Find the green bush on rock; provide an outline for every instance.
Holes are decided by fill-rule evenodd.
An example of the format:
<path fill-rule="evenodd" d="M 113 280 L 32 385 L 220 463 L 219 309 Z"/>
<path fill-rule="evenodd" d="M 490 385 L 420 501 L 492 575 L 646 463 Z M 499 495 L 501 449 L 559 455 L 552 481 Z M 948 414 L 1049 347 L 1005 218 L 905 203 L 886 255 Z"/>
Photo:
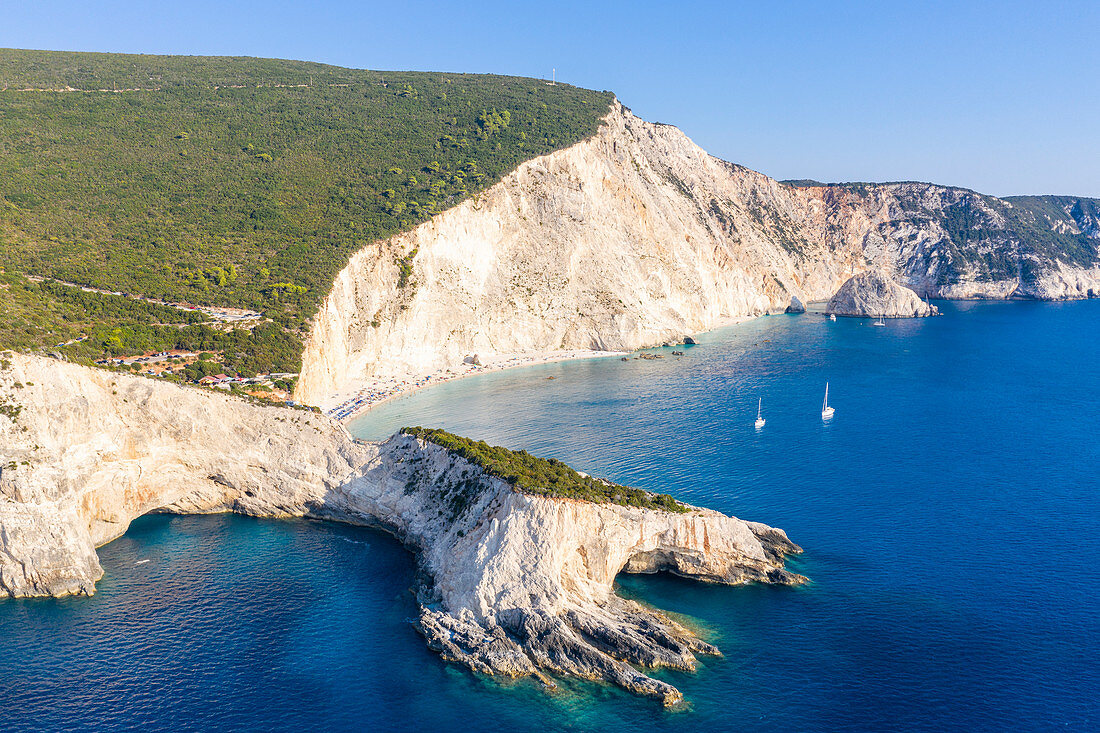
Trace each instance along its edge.
<path fill-rule="evenodd" d="M 561 461 L 534 456 L 525 451 L 516 451 L 463 437 L 438 429 L 417 427 L 401 428 L 402 433 L 440 445 L 483 469 L 491 475 L 504 480 L 523 493 L 561 498 L 572 498 L 598 503 L 608 503 L 680 513 L 687 513 L 691 509 L 667 494 L 656 494 L 639 489 L 623 486 L 581 474 Z"/>

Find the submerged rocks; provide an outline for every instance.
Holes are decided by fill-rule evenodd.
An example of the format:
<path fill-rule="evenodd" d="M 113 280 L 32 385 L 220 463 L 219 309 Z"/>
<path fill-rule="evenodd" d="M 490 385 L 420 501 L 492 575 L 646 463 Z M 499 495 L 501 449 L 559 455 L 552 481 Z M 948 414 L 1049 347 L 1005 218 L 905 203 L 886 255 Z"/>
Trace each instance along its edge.
<path fill-rule="evenodd" d="M 854 276 L 847 280 L 829 301 L 826 308 L 826 313 L 844 316 L 882 317 L 897 318 L 922 317 L 938 314 L 937 308 L 926 303 L 912 290 L 902 285 L 879 270 L 870 270 Z"/>

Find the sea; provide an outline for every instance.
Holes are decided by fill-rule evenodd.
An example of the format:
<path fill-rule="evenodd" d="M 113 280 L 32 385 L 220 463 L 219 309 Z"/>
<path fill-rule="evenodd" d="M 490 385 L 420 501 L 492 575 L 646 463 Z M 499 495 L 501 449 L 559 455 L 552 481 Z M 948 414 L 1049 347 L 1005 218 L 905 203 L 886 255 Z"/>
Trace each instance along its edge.
<path fill-rule="evenodd" d="M 306 520 L 261 520 L 232 516 L 146 516 L 99 552 L 105 574 L 94 597 L 0 601 L 0 731 L 539 731 L 1100 731 L 1100 301 L 1062 303 L 941 302 L 942 317 L 872 324 L 871 319 L 828 320 L 818 314 L 769 316 L 703 335 L 680 356 L 659 348 L 660 359 L 596 359 L 536 366 L 453 381 L 381 405 L 350 426 L 354 435 L 377 440 L 406 425 L 433 426 L 566 461 L 580 470 L 782 528 L 806 551 L 788 564 L 812 581 L 803 587 L 716 586 L 665 575 L 619 575 L 618 593 L 670 611 L 723 651 L 722 657 L 703 658 L 697 672 L 657 672 L 684 692 L 686 703 L 671 710 L 603 684 L 565 679 L 552 691 L 530 680 L 504 681 L 483 677 L 441 660 L 415 632 L 414 559 L 396 540 L 378 531 Z M 835 416 L 825 423 L 820 415 L 826 381 Z M 759 399 L 767 425 L 753 429 Z"/>

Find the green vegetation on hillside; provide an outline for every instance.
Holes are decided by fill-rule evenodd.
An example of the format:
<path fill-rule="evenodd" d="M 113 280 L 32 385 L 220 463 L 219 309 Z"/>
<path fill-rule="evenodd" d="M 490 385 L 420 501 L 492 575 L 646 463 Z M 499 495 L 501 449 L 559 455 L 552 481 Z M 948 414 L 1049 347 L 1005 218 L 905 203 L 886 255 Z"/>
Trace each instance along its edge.
<path fill-rule="evenodd" d="M 51 347 L 77 339 L 103 324 L 143 325 L 156 323 L 193 324 L 205 320 L 202 314 L 147 303 L 119 296 L 106 296 L 48 282 L 33 282 L 20 275 L 0 270 L 0 343 L 5 348 L 28 349 Z"/>
<path fill-rule="evenodd" d="M 222 357 L 217 370 L 243 376 L 274 372 L 295 372 L 300 359 L 300 343 L 293 332 L 274 322 L 264 322 L 252 328 L 229 328 L 209 322 L 204 314 L 141 301 L 121 296 L 93 293 L 52 282 L 32 282 L 19 274 L 0 272 L 0 342 L 4 347 L 24 350 L 43 349 L 63 353 L 67 358 L 87 362 L 106 358 L 173 350 L 219 353 Z"/>
<path fill-rule="evenodd" d="M 0 50 L 0 268 L 175 302 L 252 308 L 273 316 L 296 339 L 352 252 L 404 230 L 493 184 L 522 161 L 571 144 L 596 132 L 612 95 L 522 78 L 486 75 L 352 70 L 312 63 L 248 58 L 211 58 Z M 406 252 L 393 252 L 395 283 L 416 285 Z"/>
<path fill-rule="evenodd" d="M 1100 199 L 1080 197 L 1047 195 L 1008 197 L 1003 199 L 1013 207 L 1013 217 L 1031 236 L 1036 248 L 1043 247 L 1042 251 L 1054 250 L 1063 254 L 1062 259 L 1073 264 L 1085 265 L 1094 264 L 1100 253 Z"/>
<path fill-rule="evenodd" d="M 788 179 L 784 180 L 781 180 L 780 183 L 797 188 L 812 187 L 821 187 L 831 185 L 812 179 Z"/>
<path fill-rule="evenodd" d="M 457 454 L 480 467 L 490 474 L 506 481 L 519 491 L 537 495 L 577 499 L 599 503 L 614 503 L 620 505 L 683 513 L 691 510 L 667 494 L 656 494 L 615 484 L 583 475 L 558 460 L 540 458 L 523 451 L 515 451 L 462 437 L 439 429 L 407 427 L 401 429 L 402 433 L 433 442 Z"/>

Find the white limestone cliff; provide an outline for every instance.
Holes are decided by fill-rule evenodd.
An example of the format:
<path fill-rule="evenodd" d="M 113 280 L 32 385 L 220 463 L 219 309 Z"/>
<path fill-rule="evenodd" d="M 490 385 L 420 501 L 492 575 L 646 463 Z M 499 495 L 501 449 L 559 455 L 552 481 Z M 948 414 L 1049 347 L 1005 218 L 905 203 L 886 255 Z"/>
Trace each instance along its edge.
<path fill-rule="evenodd" d="M 783 568 L 785 555 L 799 550 L 782 531 L 699 508 L 680 513 L 527 495 L 438 445 L 401 434 L 379 444 L 357 443 L 335 422 L 313 412 L 255 405 L 218 393 L 16 353 L 0 362 L 0 594 L 14 596 L 90 594 L 102 572 L 94 549 L 122 534 L 133 519 L 148 512 L 204 513 L 229 511 L 264 517 L 312 517 L 380 527 L 392 532 L 417 555 L 420 579 L 418 626 L 432 649 L 479 672 L 514 676 L 534 675 L 553 685 L 548 673 L 602 679 L 671 704 L 682 698 L 675 688 L 646 674 L 639 667 L 695 668 L 696 655 L 718 652 L 662 613 L 616 596 L 612 588 L 617 573 L 666 571 L 706 581 L 730 584 L 758 581 L 791 584 L 805 580 Z"/>
<path fill-rule="evenodd" d="M 712 328 L 733 317 L 784 311 L 793 295 L 830 295 L 851 272 L 851 267 L 821 248 L 792 257 L 751 219 L 757 210 L 775 212 L 778 227 L 802 213 L 792 202 L 788 186 L 707 155 L 674 127 L 645 123 L 617 105 L 599 132 L 589 140 L 522 164 L 497 185 L 408 232 L 358 252 L 339 275 L 313 322 L 295 396 L 315 405 L 356 377 L 418 373 L 458 364 L 467 355 L 578 349 L 630 350 Z M 399 287 L 399 259 L 410 260 L 415 274 L 405 287 Z"/>
<path fill-rule="evenodd" d="M 917 183 L 795 187 L 708 155 L 675 127 L 644 122 L 615 102 L 600 131 L 588 140 L 524 163 L 486 191 L 403 234 L 360 250 L 339 274 L 311 325 L 296 393 L 298 400 L 323 405 L 355 379 L 424 373 L 460 364 L 464 356 L 545 352 L 566 349 L 635 350 L 715 327 L 733 318 L 785 311 L 791 304 L 828 300 L 847 279 L 868 269 L 882 269 L 923 297 L 1088 297 L 1100 292 L 1100 267 L 1071 265 L 1050 253 L 1039 259 L 1013 232 L 1006 216 L 1012 204 L 964 190 Z M 951 224 L 964 214 L 980 237 L 960 248 Z M 405 262 L 413 273 L 402 288 L 399 272 Z"/>
<path fill-rule="evenodd" d="M 0 414 L 0 591 L 16 595 L 90 593 L 102 572 L 93 549 L 123 534 L 133 518 L 178 501 L 202 502 L 193 497 L 219 497 L 229 486 L 246 501 L 250 493 L 272 497 L 264 509 L 265 515 L 297 515 L 306 503 L 344 483 L 367 457 L 366 449 L 354 443 L 340 427 L 312 412 L 254 405 L 223 394 L 16 353 L 0 360 L 11 365 L 0 373 L 0 404 L 11 405 L 14 419 Z"/>

